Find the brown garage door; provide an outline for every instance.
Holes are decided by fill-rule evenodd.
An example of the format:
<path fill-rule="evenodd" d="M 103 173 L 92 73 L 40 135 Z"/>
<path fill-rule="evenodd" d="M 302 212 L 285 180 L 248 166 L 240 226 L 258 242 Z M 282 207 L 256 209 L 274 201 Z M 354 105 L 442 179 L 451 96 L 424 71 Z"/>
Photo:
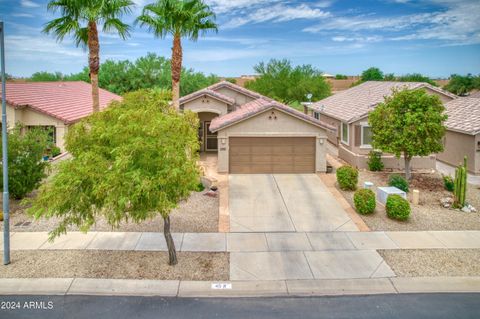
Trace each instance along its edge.
<path fill-rule="evenodd" d="M 280 173 L 315 173 L 315 137 L 229 137 L 229 172 L 243 174 Z"/>

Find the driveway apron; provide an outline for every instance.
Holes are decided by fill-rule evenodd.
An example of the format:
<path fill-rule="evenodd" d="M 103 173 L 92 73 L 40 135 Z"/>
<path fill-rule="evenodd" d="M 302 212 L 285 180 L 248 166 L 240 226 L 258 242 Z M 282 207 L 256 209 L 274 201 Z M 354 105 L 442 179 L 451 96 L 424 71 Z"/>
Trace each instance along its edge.
<path fill-rule="evenodd" d="M 350 218 L 316 174 L 237 174 L 231 174 L 229 178 L 230 223 L 232 232 L 283 232 L 287 231 L 308 232 L 314 232 L 344 230 L 355 231 L 357 230 Z"/>

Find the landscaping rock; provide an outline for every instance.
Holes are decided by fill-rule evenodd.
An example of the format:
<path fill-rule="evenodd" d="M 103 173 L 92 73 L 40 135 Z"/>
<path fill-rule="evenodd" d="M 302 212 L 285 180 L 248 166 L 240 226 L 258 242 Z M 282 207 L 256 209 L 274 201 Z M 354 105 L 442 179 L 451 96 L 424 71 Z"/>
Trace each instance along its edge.
<path fill-rule="evenodd" d="M 204 194 L 207 196 L 216 198 L 218 196 L 218 192 L 211 190 L 210 190 Z"/>
<path fill-rule="evenodd" d="M 447 208 L 453 207 L 452 206 L 454 201 L 453 198 L 449 197 L 443 197 L 445 198 L 441 198 L 440 200 L 442 207 Z"/>
<path fill-rule="evenodd" d="M 461 209 L 461 210 L 466 213 L 470 213 L 478 211 L 476 209 L 476 208 L 469 204 L 468 204 Z"/>

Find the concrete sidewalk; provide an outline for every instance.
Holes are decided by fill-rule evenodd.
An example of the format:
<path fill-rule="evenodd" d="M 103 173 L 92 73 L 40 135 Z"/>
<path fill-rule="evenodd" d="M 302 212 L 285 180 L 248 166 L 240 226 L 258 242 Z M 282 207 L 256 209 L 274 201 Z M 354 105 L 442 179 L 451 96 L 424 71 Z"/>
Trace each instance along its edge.
<path fill-rule="evenodd" d="M 454 231 L 368 232 L 307 232 L 251 233 L 174 233 L 173 237 L 178 251 L 192 251 L 246 253 L 251 252 L 284 252 L 362 250 L 395 249 L 457 249 L 480 248 L 480 231 Z M 135 232 L 90 232 L 85 234 L 80 232 L 70 232 L 58 238 L 53 242 L 48 242 L 48 232 L 12 232 L 11 237 L 11 250 L 20 250 L 52 249 L 61 250 L 69 249 L 106 250 L 167 251 L 163 233 Z M 0 245 L 3 245 L 3 237 L 0 237 Z"/>
<path fill-rule="evenodd" d="M 0 295 L 99 295 L 189 297 L 249 297 L 272 296 L 315 296 L 338 295 L 358 295 L 414 293 L 451 292 L 480 292 L 480 277 L 418 277 L 412 278 L 323 280 L 250 281 L 211 282 L 207 281 L 184 281 L 136 280 L 105 279 L 71 278 L 19 279 L 0 279 Z"/>

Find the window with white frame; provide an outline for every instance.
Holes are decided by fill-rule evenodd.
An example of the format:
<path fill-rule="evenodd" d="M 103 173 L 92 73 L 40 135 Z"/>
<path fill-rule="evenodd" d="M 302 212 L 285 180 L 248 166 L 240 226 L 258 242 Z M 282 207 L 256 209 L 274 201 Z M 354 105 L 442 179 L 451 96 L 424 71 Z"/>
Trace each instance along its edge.
<path fill-rule="evenodd" d="M 341 141 L 346 144 L 348 145 L 349 143 L 349 125 L 345 123 L 342 122 L 341 125 Z"/>
<path fill-rule="evenodd" d="M 313 114 L 314 118 L 318 120 L 320 119 L 320 113 L 319 112 L 315 112 L 314 110 Z"/>
<path fill-rule="evenodd" d="M 361 128 L 361 146 L 364 147 L 371 147 L 372 143 L 372 134 L 371 127 L 367 124 L 362 123 Z"/>

